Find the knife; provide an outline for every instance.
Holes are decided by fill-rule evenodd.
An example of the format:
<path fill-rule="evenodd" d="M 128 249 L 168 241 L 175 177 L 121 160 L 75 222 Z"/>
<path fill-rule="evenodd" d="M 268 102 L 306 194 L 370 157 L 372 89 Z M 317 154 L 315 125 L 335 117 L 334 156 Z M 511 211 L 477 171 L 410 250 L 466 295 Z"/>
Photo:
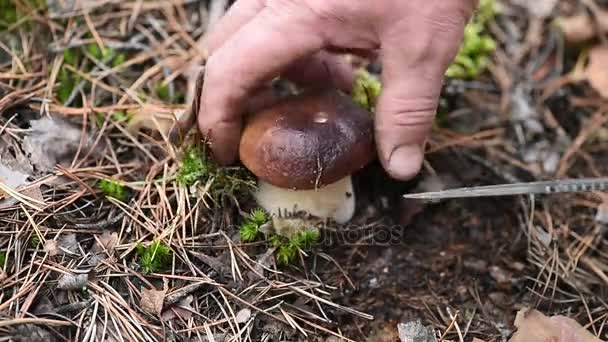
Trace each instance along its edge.
<path fill-rule="evenodd" d="M 408 194 L 404 194 L 403 197 L 409 199 L 439 200 L 445 199 L 481 197 L 500 196 L 507 196 L 531 194 L 543 194 L 566 193 L 604 191 L 608 191 L 608 177 L 604 178 L 592 178 L 572 179 L 530 182 L 500 184 L 483 186 L 458 188 L 439 191 Z"/>

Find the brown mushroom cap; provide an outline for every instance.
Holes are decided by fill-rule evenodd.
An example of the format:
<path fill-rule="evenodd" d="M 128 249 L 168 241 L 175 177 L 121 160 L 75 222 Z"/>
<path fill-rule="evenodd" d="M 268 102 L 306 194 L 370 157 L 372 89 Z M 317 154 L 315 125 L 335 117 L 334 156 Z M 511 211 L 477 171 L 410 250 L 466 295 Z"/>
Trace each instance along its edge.
<path fill-rule="evenodd" d="M 350 97 L 335 90 L 326 89 L 291 96 L 248 117 L 242 134 L 239 153 L 241 161 L 247 168 L 261 179 L 278 187 L 294 189 L 311 189 L 333 183 L 359 170 L 375 158 L 373 119 L 371 113 L 353 102 Z"/>

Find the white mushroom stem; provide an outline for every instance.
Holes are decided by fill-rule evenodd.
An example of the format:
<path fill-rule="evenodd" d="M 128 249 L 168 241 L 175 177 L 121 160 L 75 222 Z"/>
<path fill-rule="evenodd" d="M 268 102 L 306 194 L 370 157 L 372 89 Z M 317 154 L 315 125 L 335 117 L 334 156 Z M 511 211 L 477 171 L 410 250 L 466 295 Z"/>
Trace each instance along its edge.
<path fill-rule="evenodd" d="M 285 215 L 285 213 L 292 213 L 302 211 L 314 216 L 325 219 L 330 218 L 341 224 L 348 222 L 353 216 L 355 209 L 355 196 L 351 176 L 348 176 L 336 182 L 316 189 L 306 190 L 297 190 L 281 188 L 260 180 L 258 183 L 258 189 L 254 195 L 257 202 L 260 206 L 272 215 Z"/>

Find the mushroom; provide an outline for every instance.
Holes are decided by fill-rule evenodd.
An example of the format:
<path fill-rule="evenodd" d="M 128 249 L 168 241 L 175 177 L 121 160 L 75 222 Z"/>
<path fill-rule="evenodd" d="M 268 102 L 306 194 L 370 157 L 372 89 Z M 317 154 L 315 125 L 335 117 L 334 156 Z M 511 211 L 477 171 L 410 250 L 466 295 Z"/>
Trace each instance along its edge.
<path fill-rule="evenodd" d="M 348 95 L 332 89 L 319 89 L 287 97 L 272 105 L 250 115 L 246 120 L 240 143 L 239 152 L 241 162 L 254 174 L 258 177 L 258 188 L 254 195 L 257 203 L 269 213 L 280 216 L 286 213 L 303 212 L 324 219 L 330 218 L 339 223 L 346 223 L 353 217 L 355 209 L 355 196 L 351 175 L 368 164 L 375 156 L 372 114 L 354 102 Z"/>

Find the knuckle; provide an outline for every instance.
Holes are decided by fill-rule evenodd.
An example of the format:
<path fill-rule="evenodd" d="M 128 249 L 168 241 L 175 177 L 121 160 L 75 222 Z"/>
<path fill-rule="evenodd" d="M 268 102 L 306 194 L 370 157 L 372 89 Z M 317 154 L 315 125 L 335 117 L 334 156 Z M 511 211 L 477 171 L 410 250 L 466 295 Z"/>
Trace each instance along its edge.
<path fill-rule="evenodd" d="M 429 127 L 434 119 L 437 103 L 434 98 L 422 98 L 418 99 L 394 99 L 388 106 L 384 106 L 382 110 L 386 118 L 386 127 L 389 128 L 393 127 L 422 128 Z"/>

